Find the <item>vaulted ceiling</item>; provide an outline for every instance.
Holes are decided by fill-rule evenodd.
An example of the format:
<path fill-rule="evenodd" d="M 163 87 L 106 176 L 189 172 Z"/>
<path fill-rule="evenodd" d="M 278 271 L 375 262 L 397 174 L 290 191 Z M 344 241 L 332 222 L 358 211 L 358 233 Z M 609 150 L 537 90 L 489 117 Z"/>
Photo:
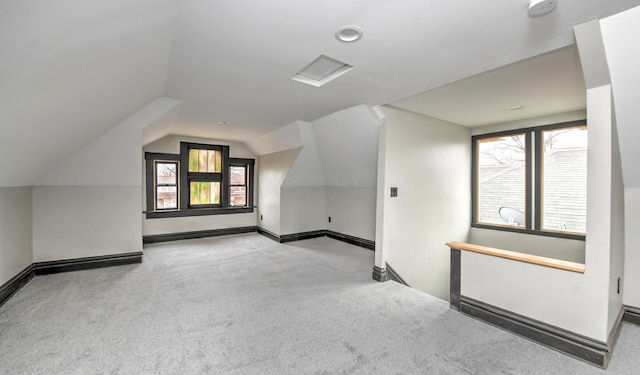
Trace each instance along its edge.
<path fill-rule="evenodd" d="M 156 98 L 164 96 L 183 102 L 172 133 L 242 141 L 247 141 L 297 120 L 310 121 L 358 104 L 388 104 L 513 63 L 574 44 L 572 26 L 594 17 L 602 18 L 640 4 L 640 0 L 561 0 L 557 9 L 545 17 L 532 18 L 527 15 L 527 0 L 462 1 L 386 0 L 263 1 L 259 0 L 112 0 L 94 1 L 62 0 L 0 0 L 0 157 L 3 161 L 2 174 L 14 185 L 28 184 L 86 144 Z M 290 79 L 320 54 L 351 64 L 355 68 L 323 87 L 312 87 Z M 357 25 L 365 32 L 361 41 L 342 44 L 333 35 L 342 25 Z M 18 166 L 6 166 L 8 160 L 19 160 Z M 220 120 L 231 125 L 217 125 Z"/>

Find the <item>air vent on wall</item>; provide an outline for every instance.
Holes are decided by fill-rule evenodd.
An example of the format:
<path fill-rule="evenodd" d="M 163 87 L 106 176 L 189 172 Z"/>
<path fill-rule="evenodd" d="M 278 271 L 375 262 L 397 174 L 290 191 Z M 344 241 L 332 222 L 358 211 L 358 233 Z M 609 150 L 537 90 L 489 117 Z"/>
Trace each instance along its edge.
<path fill-rule="evenodd" d="M 314 86 L 319 87 L 340 76 L 353 68 L 354 67 L 329 57 L 321 55 L 294 76 L 291 79 Z"/>

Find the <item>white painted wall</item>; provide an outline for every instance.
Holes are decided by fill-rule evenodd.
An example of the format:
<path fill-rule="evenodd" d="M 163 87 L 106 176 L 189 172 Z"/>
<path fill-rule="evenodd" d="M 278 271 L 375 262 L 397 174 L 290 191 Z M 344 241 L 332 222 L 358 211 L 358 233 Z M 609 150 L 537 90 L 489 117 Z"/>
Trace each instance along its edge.
<path fill-rule="evenodd" d="M 33 194 L 33 232 L 34 262 L 38 262 L 142 251 L 142 238 L 140 218 L 140 186 L 121 187 L 103 186 L 35 186 Z"/>
<path fill-rule="evenodd" d="M 610 333 L 623 306 L 623 296 L 622 281 L 624 273 L 625 251 L 625 215 L 624 188 L 621 157 L 619 146 L 615 113 L 613 113 L 612 126 L 612 174 L 611 178 L 612 182 L 611 191 L 611 248 L 609 276 L 609 310 L 608 331 Z M 614 108 L 613 97 L 611 97 L 612 113 Z M 618 287 L 618 278 L 620 281 L 620 287 Z"/>
<path fill-rule="evenodd" d="M 20 187 L 8 188 L 0 187 L 0 286 L 12 278 L 27 267 L 33 263 L 32 243 L 32 187 Z"/>
<path fill-rule="evenodd" d="M 579 263 L 584 263 L 585 259 L 585 241 L 543 236 L 501 231 L 472 227 L 470 230 L 469 243 L 524 253 L 569 261 Z"/>
<path fill-rule="evenodd" d="M 298 135 L 303 145 L 295 161 L 289 170 L 280 190 L 280 234 L 291 234 L 326 229 L 326 208 L 325 175 L 320 160 L 318 147 L 312 129 L 312 123 L 296 121 Z"/>
<path fill-rule="evenodd" d="M 166 98 L 158 98 L 86 146 L 76 154 L 50 171 L 39 180 L 39 185 L 33 188 L 33 259 L 36 262 L 142 251 L 142 226 L 140 215 L 143 209 L 142 198 L 142 171 L 141 154 L 143 128 L 157 121 L 162 121 L 180 103 Z"/>
<path fill-rule="evenodd" d="M 382 236 L 383 242 L 376 244 L 376 253 L 383 252 L 381 259 L 388 262 L 412 287 L 445 300 L 449 298 L 450 253 L 445 243 L 449 241 L 466 241 L 468 237 L 470 214 L 470 175 L 471 146 L 469 129 L 440 120 L 385 106 L 386 122 L 382 133 L 385 139 L 384 152 L 384 171 L 377 174 L 384 175 L 383 208 L 377 207 L 378 215 L 384 212 L 382 233 L 377 233 L 378 239 Z M 389 197 L 390 187 L 398 187 L 398 197 Z"/>
<path fill-rule="evenodd" d="M 302 145 L 302 148 L 296 160 L 290 169 L 288 174 L 282 186 L 313 187 L 322 186 L 326 185 L 325 176 L 325 172 L 321 163 L 320 156 L 320 151 L 312 128 L 312 124 L 307 122 L 296 121 L 297 129 Z"/>
<path fill-rule="evenodd" d="M 304 143 L 299 128 L 300 121 L 295 121 L 288 125 L 249 141 L 246 143 L 248 148 L 252 150 L 257 155 L 263 155 L 291 149 L 295 148 L 302 147 Z"/>
<path fill-rule="evenodd" d="M 640 223 L 640 188 L 626 188 L 624 193 L 625 199 L 625 254 L 624 277 L 623 290 L 624 288 L 624 304 L 630 306 L 640 308 L 640 232 L 638 229 L 638 223 Z"/>
<path fill-rule="evenodd" d="M 326 208 L 326 187 L 322 186 L 282 186 L 280 191 L 281 195 L 280 221 L 281 225 L 280 234 L 291 234 L 319 230 L 325 229 L 327 217 Z"/>
<path fill-rule="evenodd" d="M 340 233 L 371 240 L 375 239 L 375 225 L 377 173 L 377 154 L 379 125 L 380 119 L 374 109 L 368 106 L 361 105 L 337 112 L 309 123 L 298 121 L 247 143 L 249 147 L 259 153 L 280 151 L 300 145 L 299 153 L 290 168 L 282 185 L 280 193 L 280 225 L 278 234 L 289 234 L 317 230 L 329 229 Z M 268 219 L 264 216 L 265 198 L 269 203 L 270 216 L 275 211 L 275 201 L 269 198 L 272 194 L 260 195 L 260 206 L 264 218 L 260 226 L 276 228 L 273 223 L 264 223 Z M 261 194 L 270 189 L 261 187 Z M 328 224 L 328 216 L 332 216 L 332 222 Z"/>
<path fill-rule="evenodd" d="M 637 120 L 640 116 L 640 108 L 637 104 L 637 95 L 640 84 L 640 73 L 637 68 L 640 64 L 640 52 L 637 47 L 640 40 L 640 7 L 636 7 L 601 20 L 602 37 L 607 57 L 607 62 L 610 68 L 610 73 L 615 105 L 619 143 L 624 183 L 625 215 L 624 296 L 624 304 L 629 306 L 640 307 L 640 235 L 637 229 L 640 222 L 640 171 L 637 167 L 637 162 L 640 158 L 640 148 L 636 142 L 640 137 L 640 129 L 637 125 Z"/>
<path fill-rule="evenodd" d="M 360 105 L 343 110 L 324 117 L 313 122 L 312 127 L 326 183 L 326 216 L 324 220 L 325 228 L 339 233 L 370 240 L 375 240 L 376 226 L 376 199 L 378 151 L 378 136 L 381 121 L 380 114 L 370 106 Z M 332 219 L 331 223 L 327 222 L 329 215 Z"/>
<path fill-rule="evenodd" d="M 326 229 L 336 232 L 372 241 L 376 241 L 376 209 L 377 187 L 326 186 L 326 216 L 332 218 L 330 224 L 325 217 Z"/>
<path fill-rule="evenodd" d="M 313 121 L 312 126 L 325 176 L 327 186 L 344 186 L 375 187 L 377 182 L 377 156 L 379 121 L 374 115 L 370 106 L 361 105 L 343 110 Z"/>
<path fill-rule="evenodd" d="M 277 235 L 283 234 L 281 230 L 281 187 L 288 174 L 291 167 L 296 160 L 302 148 L 294 148 L 296 149 L 287 150 L 259 156 L 257 172 L 258 176 L 258 226 Z"/>

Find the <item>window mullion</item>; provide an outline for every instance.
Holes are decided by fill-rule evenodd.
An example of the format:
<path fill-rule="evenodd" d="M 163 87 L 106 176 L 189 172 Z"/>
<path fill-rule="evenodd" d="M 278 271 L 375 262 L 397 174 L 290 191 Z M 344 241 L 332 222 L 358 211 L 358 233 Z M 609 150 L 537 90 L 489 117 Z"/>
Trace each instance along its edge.
<path fill-rule="evenodd" d="M 534 230 L 542 230 L 543 198 L 543 168 L 542 157 L 544 153 L 543 147 L 544 139 L 541 130 L 536 130 L 534 134 L 535 150 L 534 160 L 535 166 L 535 178 L 534 180 L 535 184 L 533 187 L 535 190 L 535 213 Z"/>
<path fill-rule="evenodd" d="M 479 221 L 478 216 L 478 208 L 480 199 L 479 196 L 479 191 L 478 170 L 479 166 L 478 153 L 478 144 L 477 137 L 472 137 L 472 152 L 471 183 L 472 205 L 472 212 L 471 221 L 473 225 Z"/>
<path fill-rule="evenodd" d="M 222 191 L 221 202 L 223 207 L 230 207 L 230 176 L 229 178 L 230 169 L 229 146 L 222 146 L 222 161 L 223 161 L 221 177 L 221 185 Z"/>
<path fill-rule="evenodd" d="M 188 178 L 189 160 L 189 151 L 188 144 L 184 142 L 180 142 L 180 155 L 182 168 L 180 168 L 180 200 L 179 202 L 181 210 L 185 210 L 189 208 L 189 203 L 190 195 Z"/>
<path fill-rule="evenodd" d="M 525 132 L 525 208 L 526 212 L 525 227 L 527 229 L 533 229 L 534 226 L 532 222 L 532 212 L 535 216 L 535 210 L 533 206 L 533 183 L 534 179 L 533 172 L 533 156 L 534 154 L 532 144 L 534 140 L 531 132 Z"/>

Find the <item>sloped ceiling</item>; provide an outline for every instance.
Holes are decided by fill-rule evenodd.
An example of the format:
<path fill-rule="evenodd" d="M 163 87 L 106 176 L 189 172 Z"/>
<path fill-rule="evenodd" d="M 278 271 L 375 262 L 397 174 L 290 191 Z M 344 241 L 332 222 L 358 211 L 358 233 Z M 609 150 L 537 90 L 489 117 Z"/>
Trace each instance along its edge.
<path fill-rule="evenodd" d="M 489 3 L 470 0 L 432 2 L 421 0 L 335 0 L 313 1 L 285 0 L 272 1 L 254 0 L 230 1 L 192 0 L 5 0 L 0 2 L 0 156 L 4 162 L 0 170 L 0 186 L 31 184 L 50 167 L 73 154 L 87 143 L 161 95 L 183 102 L 172 133 L 245 142 L 297 120 L 310 121 L 358 104 L 387 104 L 486 71 L 573 44 L 572 26 L 594 17 L 600 18 L 640 4 L 640 0 L 561 0 L 557 9 L 546 17 L 529 18 L 526 0 L 495 0 Z M 290 80 L 292 76 L 322 53 L 354 66 L 353 70 L 319 89 Z M 365 34 L 357 43 L 345 44 L 333 38 L 337 28 L 347 24 L 359 25 Z M 217 121 L 230 121 L 232 125 L 217 125 Z"/>
<path fill-rule="evenodd" d="M 9 0 L 0 2 L 0 158 L 3 162 L 0 168 L 0 186 L 30 185 L 58 163 L 79 151 L 83 146 L 115 126 L 164 92 L 169 55 L 177 8 L 170 1 L 140 0 L 80 1 L 66 0 Z"/>

